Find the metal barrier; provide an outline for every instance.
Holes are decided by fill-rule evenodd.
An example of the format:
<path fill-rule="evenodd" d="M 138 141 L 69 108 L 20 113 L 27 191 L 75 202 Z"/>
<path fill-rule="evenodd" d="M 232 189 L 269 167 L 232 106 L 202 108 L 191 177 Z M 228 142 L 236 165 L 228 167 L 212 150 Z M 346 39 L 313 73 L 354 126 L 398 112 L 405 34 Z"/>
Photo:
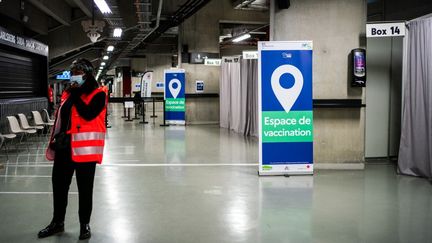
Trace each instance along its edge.
<path fill-rule="evenodd" d="M 131 101 L 135 103 L 135 109 L 137 109 L 137 105 L 141 104 L 142 106 L 142 110 L 141 115 L 143 116 L 143 120 L 139 123 L 144 124 L 145 124 L 149 123 L 145 120 L 145 104 L 151 102 L 153 107 L 152 115 L 149 117 L 154 118 L 156 118 L 155 111 L 155 103 L 158 102 L 164 102 L 164 98 L 160 96 L 155 96 L 157 97 L 138 98 L 132 97 L 110 97 L 109 99 L 109 103 L 122 103 L 123 105 L 124 113 L 122 117 L 123 118 L 128 118 L 125 121 L 139 120 L 137 111 L 133 112 L 135 113 L 135 117 L 133 118 L 130 117 L 130 108 L 125 108 L 124 103 L 128 101 Z"/>

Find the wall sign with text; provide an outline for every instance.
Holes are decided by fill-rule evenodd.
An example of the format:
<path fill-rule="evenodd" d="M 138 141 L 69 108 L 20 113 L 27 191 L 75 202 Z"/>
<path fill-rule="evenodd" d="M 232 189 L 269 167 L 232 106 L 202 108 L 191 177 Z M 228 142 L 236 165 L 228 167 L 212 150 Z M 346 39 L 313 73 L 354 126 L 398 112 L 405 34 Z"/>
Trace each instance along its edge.
<path fill-rule="evenodd" d="M 38 54 L 46 56 L 48 56 L 48 46 L 44 44 L 33 39 L 28 38 L 16 35 L 1 27 L 0 28 L 0 44 L 4 44 L 9 46 L 27 51 Z"/>
<path fill-rule="evenodd" d="M 196 93 L 200 93 L 204 92 L 204 81 L 200 80 L 196 80 Z"/>
<path fill-rule="evenodd" d="M 405 36 L 406 28 L 405 22 L 399 22 L 397 23 L 384 23 L 368 24 L 366 25 L 366 29 L 367 37 L 386 37 L 401 36 Z"/>
<path fill-rule="evenodd" d="M 243 59 L 258 59 L 258 51 L 243 51 Z"/>

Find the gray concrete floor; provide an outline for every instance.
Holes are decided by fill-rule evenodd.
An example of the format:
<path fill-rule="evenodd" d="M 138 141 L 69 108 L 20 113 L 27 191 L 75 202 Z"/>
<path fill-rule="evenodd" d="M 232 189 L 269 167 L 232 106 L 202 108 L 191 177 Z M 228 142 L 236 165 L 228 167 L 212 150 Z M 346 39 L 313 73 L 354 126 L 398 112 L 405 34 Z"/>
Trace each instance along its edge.
<path fill-rule="evenodd" d="M 124 122 L 118 112 L 114 112 L 109 130 L 104 163 L 97 168 L 94 193 L 94 206 L 91 224 L 93 235 L 89 242 L 176 242 L 180 243 L 247 242 L 277 243 L 282 242 L 321 242 L 325 243 L 368 242 L 432 242 L 432 187 L 427 180 L 396 175 L 394 165 L 388 164 L 368 164 L 365 171 L 317 171 L 314 176 L 298 177 L 257 177 L 257 141 L 213 126 L 160 127 L 160 117 L 155 120 L 155 124 L 142 125 L 137 122 Z M 65 233 L 40 240 L 35 235 L 50 221 L 52 212 L 51 176 L 52 164 L 44 159 L 44 148 L 36 149 L 34 144 L 30 152 L 21 149 L 4 164 L 5 168 L 0 171 L 0 242 L 77 242 L 79 232 L 76 182 L 71 186 Z M 3 152 L 0 161 L 6 161 Z"/>

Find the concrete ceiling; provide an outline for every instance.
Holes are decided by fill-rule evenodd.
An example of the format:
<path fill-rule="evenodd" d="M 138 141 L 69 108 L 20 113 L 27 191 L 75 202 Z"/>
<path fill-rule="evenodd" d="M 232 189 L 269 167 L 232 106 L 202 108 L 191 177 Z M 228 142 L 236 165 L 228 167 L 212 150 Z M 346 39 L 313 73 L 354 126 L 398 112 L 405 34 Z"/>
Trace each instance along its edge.
<path fill-rule="evenodd" d="M 50 59 L 54 63 L 58 63 L 59 58 L 67 59 L 71 56 L 77 56 L 77 52 L 83 51 L 90 46 L 102 49 L 99 53 L 95 53 L 94 59 L 100 58 L 104 53 L 103 47 L 112 44 L 116 45 L 115 53 L 110 54 L 115 58 L 122 57 L 132 57 L 136 54 L 155 53 L 155 47 L 166 54 L 176 52 L 176 32 L 174 28 L 169 35 L 163 35 L 170 27 L 178 25 L 179 21 L 191 14 L 187 12 L 191 7 L 198 8 L 206 4 L 206 0 L 163 0 L 160 22 L 161 27 L 155 33 L 148 35 L 156 23 L 159 0 L 106 0 L 113 11 L 111 15 L 102 15 L 99 10 L 95 9 L 95 19 L 104 21 L 106 25 L 98 42 L 93 44 L 83 31 L 81 21 L 91 19 L 92 13 L 92 0 L 0 0 L 0 25 L 9 29 L 14 32 L 34 38 L 49 45 L 50 49 Z M 402 19 L 412 18 L 431 11 L 432 5 L 430 0 L 414 0 L 410 1 L 396 0 L 369 0 L 368 9 L 369 20 L 388 20 L 397 18 Z M 233 6 L 245 3 L 245 7 L 254 5 L 263 7 L 268 6 L 269 0 L 232 0 Z M 121 39 L 112 38 L 112 32 L 115 27 L 122 27 L 124 34 Z M 222 26 L 225 32 L 230 30 L 234 36 L 243 26 Z M 145 7 L 150 4 L 151 8 Z M 188 3 L 189 9 L 185 8 Z"/>
<path fill-rule="evenodd" d="M 92 43 L 83 29 L 81 21 L 90 20 L 92 16 L 92 0 L 1 0 L 0 5 L 0 25 L 9 29 L 14 32 L 36 39 L 49 45 L 50 51 L 50 73 L 54 74 L 69 66 L 65 64 L 72 58 L 85 57 L 95 61 L 95 66 L 99 65 L 101 57 L 106 54 L 106 46 L 115 44 L 115 51 L 109 54 L 112 58 L 108 66 L 117 58 L 159 52 L 167 54 L 176 52 L 177 44 L 177 32 L 172 28 L 169 34 L 162 34 L 171 27 L 179 23 L 170 23 L 176 12 L 181 10 L 182 16 L 192 13 L 192 8 L 202 7 L 208 0 L 163 0 L 162 9 L 160 15 L 160 30 L 152 32 L 156 22 L 160 0 L 106 0 L 113 13 L 104 15 L 95 7 L 95 20 L 101 20 L 105 22 L 105 27 L 97 43 Z M 124 30 L 122 38 L 113 38 L 112 34 L 114 27 L 120 27 Z M 183 21 L 177 15 L 175 21 Z M 26 15 L 26 22 L 22 19 Z"/>

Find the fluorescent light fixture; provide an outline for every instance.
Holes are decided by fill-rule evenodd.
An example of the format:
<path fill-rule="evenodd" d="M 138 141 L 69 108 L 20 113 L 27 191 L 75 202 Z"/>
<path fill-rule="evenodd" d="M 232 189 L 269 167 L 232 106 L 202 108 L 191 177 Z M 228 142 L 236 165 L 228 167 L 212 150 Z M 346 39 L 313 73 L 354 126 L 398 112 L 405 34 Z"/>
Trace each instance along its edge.
<path fill-rule="evenodd" d="M 121 37 L 122 33 L 122 29 L 120 28 L 115 28 L 113 32 L 113 37 Z"/>
<path fill-rule="evenodd" d="M 94 0 L 95 3 L 103 15 L 104 14 L 108 14 L 112 13 L 112 12 L 105 0 Z"/>
<path fill-rule="evenodd" d="M 106 54 L 104 57 L 103 55 L 103 60 L 108 60 L 109 58 L 108 54 L 107 56 Z"/>
<path fill-rule="evenodd" d="M 99 70 L 103 70 L 104 67 L 102 66 L 100 66 Z"/>
<path fill-rule="evenodd" d="M 104 62 L 103 62 L 99 65 L 104 66 L 107 64 Z"/>
<path fill-rule="evenodd" d="M 239 42 L 247 39 L 251 37 L 251 35 L 247 33 L 248 34 L 245 34 L 235 38 L 236 39 L 231 40 L 234 42 Z"/>
<path fill-rule="evenodd" d="M 107 47 L 107 51 L 110 52 L 112 52 L 114 50 L 114 46 L 112 45 L 111 45 Z"/>

